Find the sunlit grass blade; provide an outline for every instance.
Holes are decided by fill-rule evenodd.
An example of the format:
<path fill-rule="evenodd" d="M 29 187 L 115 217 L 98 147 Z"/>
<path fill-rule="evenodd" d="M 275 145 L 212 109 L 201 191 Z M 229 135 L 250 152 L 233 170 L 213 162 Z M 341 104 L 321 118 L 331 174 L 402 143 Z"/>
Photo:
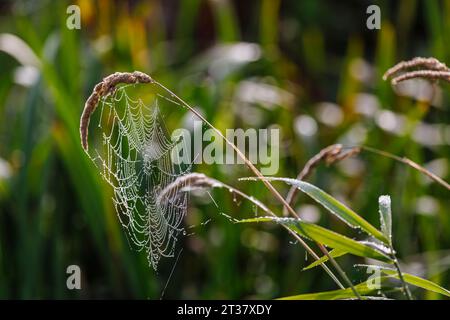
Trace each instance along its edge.
<path fill-rule="evenodd" d="M 343 289 L 328 291 L 296 295 L 279 298 L 278 300 L 330 300 L 349 299 L 356 298 L 353 292 L 350 288 L 345 288 L 347 289 Z M 364 300 L 364 295 L 368 295 L 375 292 L 380 289 L 370 288 L 368 287 L 366 282 L 363 282 L 355 286 L 355 289 L 362 295 Z M 386 281 L 387 277 L 381 277 L 382 282 Z"/>
<path fill-rule="evenodd" d="M 391 259 L 383 253 L 367 245 L 317 225 L 291 218 L 282 218 L 263 217 L 259 218 L 256 218 L 241 220 L 237 223 L 247 223 L 266 222 L 270 221 L 285 225 L 292 230 L 301 236 L 310 239 L 334 249 L 339 249 L 358 256 L 363 257 L 370 258 L 385 262 L 391 262 Z"/>
<path fill-rule="evenodd" d="M 445 296 L 450 297 L 450 291 L 429 280 L 424 279 L 420 277 L 410 274 L 402 272 L 403 277 L 405 281 L 411 285 L 422 288 L 423 289 L 435 292 L 441 294 Z M 398 271 L 381 268 L 382 272 L 392 277 L 399 278 Z"/>
<path fill-rule="evenodd" d="M 304 271 L 314 268 L 329 260 L 327 256 L 324 256 L 310 264 L 306 267 L 301 270 Z M 339 257 L 348 253 L 347 251 L 339 249 L 334 249 L 330 251 L 329 254 L 331 257 L 335 258 Z"/>
<path fill-rule="evenodd" d="M 422 288 L 423 289 L 441 294 L 445 296 L 450 297 L 450 291 L 429 280 L 424 279 L 422 278 L 408 273 L 402 272 L 403 277 L 404 281 L 411 285 Z M 398 271 L 390 268 L 376 265 L 358 265 L 364 267 L 370 267 L 378 269 L 389 277 L 399 279 Z"/>
<path fill-rule="evenodd" d="M 380 220 L 381 230 L 385 236 L 386 236 L 389 241 L 390 244 L 392 240 L 392 223 L 391 204 L 391 200 L 389 196 L 385 195 L 386 196 L 380 196 L 379 199 L 379 208 Z"/>
<path fill-rule="evenodd" d="M 321 189 L 309 183 L 295 179 L 271 177 L 266 177 L 263 179 L 270 181 L 281 181 L 294 186 L 309 196 L 333 214 L 353 228 L 360 228 L 370 235 L 385 243 L 389 243 L 387 238 L 377 229 L 351 209 Z M 243 180 L 261 180 L 258 178 L 244 178 Z"/>

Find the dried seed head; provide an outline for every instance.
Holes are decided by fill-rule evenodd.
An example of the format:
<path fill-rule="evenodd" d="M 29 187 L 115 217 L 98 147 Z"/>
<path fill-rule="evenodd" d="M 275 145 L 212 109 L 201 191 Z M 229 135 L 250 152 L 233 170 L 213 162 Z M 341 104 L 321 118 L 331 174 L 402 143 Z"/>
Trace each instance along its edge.
<path fill-rule="evenodd" d="M 318 164 L 323 160 L 328 166 L 336 162 L 343 160 L 360 152 L 360 147 L 354 147 L 346 151 L 343 151 L 343 146 L 340 144 L 335 144 L 327 147 L 323 149 L 317 154 L 308 161 L 303 169 L 298 176 L 297 179 L 301 180 L 305 179 Z"/>
<path fill-rule="evenodd" d="M 328 165 L 330 165 L 340 161 L 357 154 L 361 151 L 361 147 L 354 147 L 347 150 L 343 152 L 343 146 L 340 144 L 333 144 L 323 149 L 306 163 L 304 167 L 297 177 L 298 180 L 304 180 L 310 175 L 312 171 L 320 162 L 324 161 Z M 291 205 L 295 198 L 299 190 L 296 187 L 292 186 L 288 193 L 286 198 L 286 202 Z M 288 213 L 286 209 L 283 209 L 283 214 L 287 215 Z"/>
<path fill-rule="evenodd" d="M 146 83 L 152 83 L 153 79 L 149 76 L 139 71 L 135 71 L 132 73 L 125 73 L 117 72 L 106 77 L 99 83 L 95 86 L 93 91 L 87 100 L 80 120 L 80 133 L 82 146 L 85 151 L 88 151 L 88 141 L 87 141 L 89 121 L 92 114 L 95 110 L 101 98 L 102 98 L 114 93 L 117 85 L 123 83 L 123 84 Z"/>
<path fill-rule="evenodd" d="M 411 79 L 418 78 L 424 78 L 435 81 L 440 79 L 445 81 L 450 82 L 450 71 L 439 71 L 424 70 L 420 70 L 416 71 L 408 72 L 407 73 L 394 77 L 391 82 L 394 86 L 400 82 Z"/>
<path fill-rule="evenodd" d="M 434 58 L 429 58 L 417 57 L 413 59 L 408 61 L 403 61 L 397 64 L 391 68 L 383 75 L 383 79 L 386 80 L 392 77 L 391 83 L 394 85 L 406 80 L 416 78 L 424 78 L 432 80 L 444 80 L 450 83 L 450 70 L 445 64 Z M 413 70 L 421 68 L 423 70 Z"/>
<path fill-rule="evenodd" d="M 217 186 L 217 181 L 201 173 L 197 173 L 193 172 L 195 173 L 190 173 L 179 177 L 174 181 L 165 187 L 159 194 L 159 200 L 163 199 L 167 196 L 171 196 L 175 192 L 183 191 L 189 189 L 198 189 L 211 188 Z"/>

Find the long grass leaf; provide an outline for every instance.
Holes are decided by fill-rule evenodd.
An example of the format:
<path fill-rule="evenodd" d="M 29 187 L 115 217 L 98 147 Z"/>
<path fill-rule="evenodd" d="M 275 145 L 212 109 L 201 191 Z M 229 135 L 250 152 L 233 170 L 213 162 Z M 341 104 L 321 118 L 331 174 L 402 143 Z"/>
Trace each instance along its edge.
<path fill-rule="evenodd" d="M 441 294 L 445 296 L 450 297 L 450 291 L 429 280 L 410 274 L 402 272 L 403 277 L 406 282 L 414 286 L 419 287 L 423 289 Z M 399 278 L 397 271 L 382 268 L 382 272 L 392 277 Z"/>
<path fill-rule="evenodd" d="M 335 249 L 339 249 L 355 255 L 357 256 L 370 258 L 385 262 L 391 262 L 391 259 L 383 253 L 365 244 L 352 239 L 312 223 L 306 222 L 291 218 L 282 218 L 263 217 L 259 218 L 252 218 L 238 221 L 238 223 L 243 223 L 266 222 L 270 221 L 285 225 L 290 229 L 294 231 L 301 236 L 310 239 L 327 246 Z"/>
<path fill-rule="evenodd" d="M 450 297 L 450 291 L 429 280 L 413 275 L 408 273 L 402 272 L 403 277 L 405 282 L 409 284 L 423 289 L 441 294 L 445 296 Z M 390 268 L 376 265 L 358 265 L 364 267 L 370 267 L 378 269 L 389 277 L 399 279 L 398 271 Z"/>
<path fill-rule="evenodd" d="M 266 180 L 271 181 L 282 181 L 290 185 L 296 186 L 300 190 L 305 193 L 333 214 L 353 228 L 360 228 L 370 235 L 387 244 L 388 240 L 385 235 L 355 212 L 321 189 L 309 183 L 295 179 L 271 177 L 265 177 Z M 244 178 L 243 180 L 257 180 L 260 178 Z"/>
<path fill-rule="evenodd" d="M 345 288 L 347 289 L 342 289 L 322 292 L 303 294 L 284 297 L 277 299 L 280 300 L 330 300 L 349 299 L 356 298 L 353 292 L 350 288 Z M 368 287 L 366 282 L 363 282 L 355 286 L 355 290 L 356 288 L 360 294 L 364 296 L 372 293 L 380 289 L 377 289 Z M 389 278 L 386 277 L 381 277 L 382 283 Z"/>
<path fill-rule="evenodd" d="M 310 264 L 306 267 L 301 270 L 304 271 L 305 271 L 313 268 L 318 266 L 323 263 L 329 260 L 327 256 L 323 256 L 318 260 L 317 260 Z M 334 249 L 330 251 L 329 254 L 331 257 L 335 258 L 339 257 L 348 253 L 347 251 L 339 249 Z"/>

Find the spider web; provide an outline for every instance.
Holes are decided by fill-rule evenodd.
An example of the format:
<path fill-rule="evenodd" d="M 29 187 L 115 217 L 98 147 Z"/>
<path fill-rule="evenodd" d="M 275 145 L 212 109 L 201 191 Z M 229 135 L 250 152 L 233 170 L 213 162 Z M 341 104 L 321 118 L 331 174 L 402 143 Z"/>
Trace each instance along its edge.
<path fill-rule="evenodd" d="M 178 236 L 183 230 L 182 224 L 187 208 L 188 193 L 181 190 L 186 185 L 181 185 L 161 194 L 162 190 L 181 176 L 190 172 L 190 165 L 175 165 L 171 158 L 175 153 L 171 152 L 179 141 L 172 141 L 164 124 L 156 96 L 151 107 L 145 104 L 140 98 L 135 100 L 126 93 L 126 85 L 116 89 L 114 94 L 102 99 L 99 104 L 101 111 L 98 126 L 102 136 L 102 145 L 97 147 L 89 156 L 99 169 L 102 176 L 113 188 L 113 202 L 120 222 L 126 232 L 130 244 L 138 251 L 145 250 L 149 264 L 156 270 L 162 257 L 173 257 Z"/>

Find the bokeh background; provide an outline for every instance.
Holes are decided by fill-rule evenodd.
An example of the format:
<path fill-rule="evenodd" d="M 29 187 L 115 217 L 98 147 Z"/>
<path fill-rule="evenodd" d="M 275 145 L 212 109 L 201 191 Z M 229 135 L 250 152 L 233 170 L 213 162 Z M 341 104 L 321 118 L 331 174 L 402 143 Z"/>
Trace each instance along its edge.
<path fill-rule="evenodd" d="M 111 201 L 111 191 L 80 147 L 78 124 L 84 102 L 97 82 L 112 72 L 140 70 L 150 74 L 200 110 L 218 128 L 280 128 L 282 135 L 279 176 L 295 177 L 309 158 L 327 145 L 338 142 L 350 146 L 363 144 L 411 158 L 448 181 L 450 177 L 448 164 L 450 136 L 449 85 L 415 81 L 394 90 L 381 76 L 387 68 L 399 61 L 417 56 L 433 56 L 444 62 L 450 62 L 450 1 L 408 0 L 391 1 L 271 0 L 249 1 L 213 0 L 117 1 L 2 1 L 0 8 L 0 298 L 124 298 L 159 299 L 165 286 L 164 298 L 212 299 L 217 298 L 266 298 L 335 289 L 335 285 L 321 268 L 300 272 L 312 259 L 281 228 L 269 225 L 245 226 L 231 224 L 220 212 L 239 218 L 250 217 L 255 209 L 244 201 L 235 201 L 227 191 L 212 191 L 218 208 L 205 196 L 192 197 L 186 221 L 189 235 L 180 238 L 177 249 L 182 251 L 174 269 L 174 259 L 165 259 L 157 273 L 148 265 L 145 255 L 131 250 L 119 225 Z M 406 166 L 372 154 L 363 153 L 334 166 L 320 166 L 309 180 L 343 201 L 374 224 L 378 225 L 377 200 L 379 195 L 390 194 L 393 200 L 393 225 L 394 243 L 406 271 L 421 275 L 449 288 L 450 244 L 449 192 Z M 238 182 L 239 177 L 251 175 L 245 167 L 224 168 L 217 165 L 199 165 L 194 169 L 253 194 L 280 213 L 280 207 L 259 183 Z M 357 235 L 302 195 L 294 206 L 302 217 L 351 236 Z M 66 289 L 66 267 L 72 264 L 80 265 L 82 272 L 82 291 Z M 372 3 L 380 5 L 382 17 L 381 30 L 368 30 L 366 8 Z M 365 261 L 352 257 L 337 259 L 356 283 L 368 275 L 352 266 Z M 81 30 L 68 30 L 66 7 L 75 3 L 81 8 Z M 414 290 L 416 297 L 435 299 L 441 296 Z M 275 184 L 280 192 L 287 193 L 286 185 Z M 181 128 L 185 118 L 175 118 Z"/>

